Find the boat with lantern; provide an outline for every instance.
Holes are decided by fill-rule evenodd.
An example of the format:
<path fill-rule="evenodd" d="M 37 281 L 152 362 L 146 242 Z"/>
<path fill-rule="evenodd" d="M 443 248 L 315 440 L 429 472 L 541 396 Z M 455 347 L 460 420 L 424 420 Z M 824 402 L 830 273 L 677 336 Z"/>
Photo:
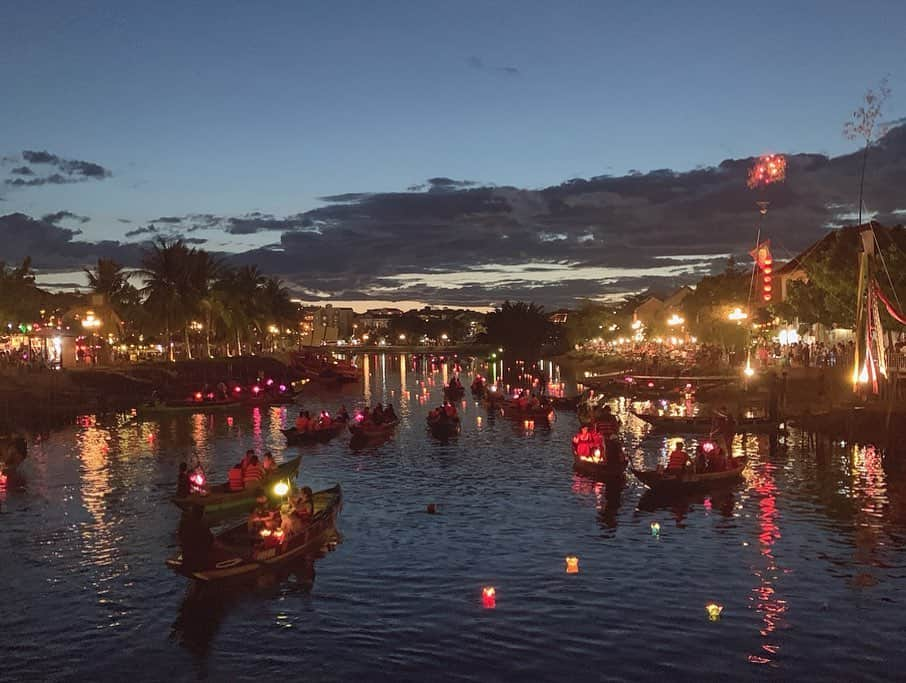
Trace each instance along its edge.
<path fill-rule="evenodd" d="M 329 426 L 327 426 L 312 430 L 300 432 L 294 427 L 287 429 L 280 429 L 286 438 L 288 445 L 295 445 L 319 443 L 325 443 L 340 435 L 346 429 L 346 422 L 341 420 L 332 422 Z"/>
<path fill-rule="evenodd" d="M 399 419 L 388 422 L 384 422 L 377 424 L 369 421 L 365 422 L 355 420 L 349 421 L 349 431 L 354 438 L 375 439 L 386 437 L 393 433 L 399 423 Z"/>
<path fill-rule="evenodd" d="M 621 449 L 618 456 L 609 458 L 604 455 L 601 448 L 594 448 L 589 455 L 579 455 L 576 448 L 573 448 L 574 470 L 579 473 L 594 479 L 604 481 L 621 479 L 625 476 L 626 468 L 629 461 Z"/>
<path fill-rule="evenodd" d="M 144 414 L 178 412 L 189 412 L 193 411 L 200 412 L 235 408 L 241 406 L 241 401 L 233 398 L 204 398 L 198 394 L 191 398 L 182 400 L 160 401 L 143 404 L 137 407 L 137 413 Z"/>
<path fill-rule="evenodd" d="M 451 401 L 457 401 L 464 397 L 465 393 L 465 388 L 461 386 L 444 386 L 444 396 L 446 400 Z"/>
<path fill-rule="evenodd" d="M 706 415 L 698 415 L 689 417 L 681 416 L 655 415 L 631 411 L 633 415 L 651 425 L 653 431 L 683 434 L 710 434 L 714 427 L 713 417 Z M 747 433 L 770 434 L 777 432 L 780 424 L 778 420 L 765 417 L 744 417 L 734 421 L 734 427 L 738 433 Z"/>
<path fill-rule="evenodd" d="M 283 463 L 263 478 L 256 487 L 244 489 L 237 491 L 230 491 L 227 483 L 213 486 L 200 493 L 191 493 L 186 496 L 175 496 L 170 500 L 184 511 L 189 511 L 197 506 L 202 508 L 206 517 L 222 517 L 251 510 L 254 506 L 257 495 L 263 490 L 269 497 L 273 497 L 270 485 L 281 480 L 295 480 L 301 463 L 301 455 Z"/>
<path fill-rule="evenodd" d="M 694 491 L 734 483 L 742 478 L 742 474 L 746 466 L 746 458 L 731 458 L 730 467 L 723 470 L 714 472 L 710 471 L 699 472 L 685 471 L 681 473 L 671 473 L 664 469 L 650 470 L 645 471 L 631 468 L 632 472 L 640 482 L 653 491 L 661 493 Z"/>
<path fill-rule="evenodd" d="M 166 560 L 167 566 L 178 574 L 203 582 L 209 583 L 254 576 L 263 571 L 275 569 L 293 560 L 318 551 L 336 534 L 336 520 L 342 508 L 342 489 L 338 484 L 330 488 L 315 492 L 312 497 L 314 510 L 313 515 L 303 531 L 288 537 L 279 529 L 273 531 L 263 530 L 254 538 L 250 535 L 246 520 L 215 535 L 215 543 L 201 567 L 189 567 L 184 564 L 183 553 Z"/>
<path fill-rule="evenodd" d="M 459 416 L 450 417 L 443 415 L 433 418 L 429 415 L 426 419 L 428 429 L 433 437 L 443 440 L 459 434 L 461 430 L 461 422 Z"/>
<path fill-rule="evenodd" d="M 506 401 L 500 408 L 505 417 L 520 420 L 529 420 L 548 421 L 552 419 L 554 415 L 553 407 L 549 405 L 521 407 L 516 401 Z"/>

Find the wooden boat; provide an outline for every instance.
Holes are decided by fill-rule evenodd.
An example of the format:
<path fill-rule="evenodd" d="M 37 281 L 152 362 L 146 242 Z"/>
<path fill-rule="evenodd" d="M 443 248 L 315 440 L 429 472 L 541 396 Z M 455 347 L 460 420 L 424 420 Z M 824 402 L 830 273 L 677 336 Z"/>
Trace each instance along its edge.
<path fill-rule="evenodd" d="M 456 387 L 444 386 L 444 396 L 446 400 L 452 401 L 456 401 L 462 398 L 465 394 L 465 389 L 462 387 Z"/>
<path fill-rule="evenodd" d="M 576 410 L 578 406 L 581 397 L 578 396 L 574 397 L 550 397 L 550 403 L 555 409 L 570 410 Z"/>
<path fill-rule="evenodd" d="M 18 436 L 11 436 L 7 437 L 0 437 L 0 474 L 8 474 L 15 471 L 18 467 L 27 457 L 27 443 L 24 437 Z"/>
<path fill-rule="evenodd" d="M 645 485 L 654 491 L 663 492 L 680 492 L 703 489 L 732 483 L 741 478 L 747 462 L 743 459 L 734 459 L 734 467 L 718 472 L 706 472 L 696 473 L 687 471 L 680 474 L 669 473 L 665 470 L 652 470 L 646 471 L 631 469 L 632 473 Z"/>
<path fill-rule="evenodd" d="M 205 494 L 191 494 L 187 496 L 173 497 L 172 502 L 182 509 L 188 511 L 197 506 L 203 507 L 205 516 L 211 517 L 224 516 L 251 510 L 254 506 L 257 495 L 262 491 L 273 497 L 270 485 L 278 481 L 288 479 L 293 481 L 297 476 L 301 461 L 301 456 L 281 464 L 272 472 L 262 479 L 257 487 L 235 491 L 229 491 L 228 484 L 214 486 Z"/>
<path fill-rule="evenodd" d="M 501 405 L 504 416 L 508 418 L 528 420 L 538 420 L 545 421 L 550 420 L 553 416 L 554 411 L 550 405 L 533 408 L 532 407 L 520 408 L 515 402 L 509 401 Z"/>
<path fill-rule="evenodd" d="M 398 419 L 391 422 L 386 422 L 378 424 L 359 422 L 353 420 L 349 422 L 349 430 L 353 437 L 364 438 L 380 438 L 390 435 L 396 428 L 399 423 Z"/>
<path fill-rule="evenodd" d="M 702 415 L 690 417 L 676 416 L 666 416 L 650 415 L 633 411 L 633 415 L 651 425 L 654 431 L 659 431 L 690 434 L 709 434 L 713 428 L 713 417 L 706 415 Z M 736 432 L 761 433 L 772 433 L 777 431 L 779 424 L 777 420 L 761 417 L 755 418 L 743 418 L 735 422 Z"/>
<path fill-rule="evenodd" d="M 287 439 L 287 444 L 292 445 L 316 443 L 324 443 L 329 441 L 339 435 L 346 427 L 346 422 L 342 421 L 334 421 L 330 426 L 311 431 L 299 432 L 294 427 L 289 429 L 281 429 L 281 431 Z"/>
<path fill-rule="evenodd" d="M 621 452 L 620 457 L 614 462 L 609 459 L 593 455 L 589 457 L 579 456 L 577 452 L 573 448 L 573 464 L 575 471 L 591 478 L 604 481 L 622 478 L 625 474 L 628 458 Z"/>
<path fill-rule="evenodd" d="M 461 427 L 460 418 L 458 416 L 451 418 L 444 417 L 433 420 L 430 417 L 426 418 L 428 428 L 434 438 L 443 439 L 447 439 L 460 433 Z"/>
<path fill-rule="evenodd" d="M 280 542 L 273 538 L 266 541 L 259 538 L 251 538 L 245 521 L 215 535 L 218 547 L 211 550 L 201 567 L 190 568 L 184 565 L 182 554 L 166 560 L 166 564 L 175 572 L 186 577 L 207 583 L 253 576 L 269 569 L 275 569 L 291 561 L 319 550 L 335 531 L 336 520 L 342 507 L 342 489 L 337 483 L 334 487 L 313 493 L 314 514 L 305 530 Z"/>
<path fill-rule="evenodd" d="M 171 401 L 143 404 L 136 409 L 140 413 L 158 413 L 181 412 L 202 412 L 234 408 L 241 406 L 241 400 L 231 398 L 229 399 L 222 399 L 200 400 L 189 399 L 180 401 Z"/>

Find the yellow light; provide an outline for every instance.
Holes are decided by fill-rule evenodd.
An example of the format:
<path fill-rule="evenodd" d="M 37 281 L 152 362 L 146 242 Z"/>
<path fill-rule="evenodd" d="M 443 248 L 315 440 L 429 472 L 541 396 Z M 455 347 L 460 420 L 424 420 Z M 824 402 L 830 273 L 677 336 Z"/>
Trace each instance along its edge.
<path fill-rule="evenodd" d="M 723 606 L 719 605 L 715 603 L 709 603 L 705 608 L 711 621 L 716 621 L 720 618 Z"/>
<path fill-rule="evenodd" d="M 284 481 L 281 481 L 276 483 L 273 489 L 275 496 L 282 497 L 287 495 L 289 491 L 289 487 L 288 483 Z"/>
<path fill-rule="evenodd" d="M 685 321 L 682 317 L 674 313 L 667 321 L 667 326 L 673 326 L 682 325 Z"/>
<path fill-rule="evenodd" d="M 728 320 L 733 321 L 738 321 L 743 320 L 748 318 L 747 312 L 742 311 L 740 307 L 736 307 L 727 316 Z"/>
<path fill-rule="evenodd" d="M 744 374 L 748 377 L 754 376 L 755 372 L 751 365 L 747 364 L 744 370 Z"/>
<path fill-rule="evenodd" d="M 642 327 L 642 322 L 639 320 L 634 320 L 631 325 L 632 330 L 638 330 Z"/>
<path fill-rule="evenodd" d="M 579 573 L 579 562 L 578 557 L 574 556 L 567 556 L 565 559 L 566 569 L 566 573 L 572 574 Z"/>

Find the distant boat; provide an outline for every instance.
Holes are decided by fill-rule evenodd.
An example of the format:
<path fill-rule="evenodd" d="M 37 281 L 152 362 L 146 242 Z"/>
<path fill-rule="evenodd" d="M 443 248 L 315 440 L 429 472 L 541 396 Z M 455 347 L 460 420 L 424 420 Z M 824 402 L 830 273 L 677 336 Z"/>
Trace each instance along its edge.
<path fill-rule="evenodd" d="M 632 411 L 633 415 L 651 425 L 654 430 L 660 432 L 668 432 L 688 434 L 709 434 L 713 428 L 713 417 L 705 415 L 700 415 L 691 417 L 650 415 Z M 738 419 L 734 424 L 737 432 L 758 433 L 775 433 L 779 427 L 779 421 L 763 417 Z"/>

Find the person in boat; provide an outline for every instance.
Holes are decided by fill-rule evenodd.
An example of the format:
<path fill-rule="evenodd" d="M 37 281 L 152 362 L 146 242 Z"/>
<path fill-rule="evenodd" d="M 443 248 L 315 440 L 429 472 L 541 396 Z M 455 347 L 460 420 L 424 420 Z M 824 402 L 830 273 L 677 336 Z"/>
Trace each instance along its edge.
<path fill-rule="evenodd" d="M 445 401 L 443 408 L 443 413 L 448 420 L 453 420 L 458 417 L 456 407 L 450 401 Z"/>
<path fill-rule="evenodd" d="M 232 492 L 245 490 L 244 479 L 242 466 L 241 462 L 233 466 L 228 472 L 228 481 L 227 486 L 228 490 Z"/>
<path fill-rule="evenodd" d="M 391 423 L 397 421 L 398 419 L 392 404 L 388 403 L 384 410 L 384 416 L 385 422 Z"/>
<path fill-rule="evenodd" d="M 179 470 L 177 484 L 177 491 L 176 495 L 179 497 L 184 497 L 189 495 L 190 491 L 190 486 L 188 468 L 187 463 L 183 462 L 179 464 Z"/>
<path fill-rule="evenodd" d="M 385 420 L 384 413 L 384 409 L 382 403 L 378 403 L 375 407 L 371 414 L 371 419 L 374 425 L 378 425 L 382 424 Z"/>
<path fill-rule="evenodd" d="M 277 469 L 277 464 L 273 456 L 270 451 L 264 453 L 262 460 L 262 467 L 265 474 L 269 473 Z"/>
<path fill-rule="evenodd" d="M 624 456 L 621 442 L 614 434 L 609 438 L 604 440 L 604 453 L 608 467 L 615 467 L 622 464 Z"/>
<path fill-rule="evenodd" d="M 620 424 L 618 419 L 612 413 L 610 405 L 605 405 L 602 409 L 601 414 L 597 421 L 595 426 L 597 431 L 602 434 L 605 440 L 616 434 L 618 432 Z"/>
<path fill-rule="evenodd" d="M 684 451 L 685 444 L 681 441 L 677 441 L 672 452 L 669 454 L 667 468 L 667 472 L 676 474 L 677 473 L 681 473 L 685 470 L 688 460 L 688 454 Z"/>
<path fill-rule="evenodd" d="M 344 423 L 348 423 L 350 416 L 347 409 L 346 409 L 345 405 L 342 405 L 339 410 L 336 416 L 336 420 Z"/>
<path fill-rule="evenodd" d="M 298 416 L 295 421 L 294 426 L 297 432 L 307 432 L 309 425 L 309 420 L 305 411 L 300 411 Z"/>
<path fill-rule="evenodd" d="M 251 457 L 248 465 L 245 469 L 243 475 L 243 484 L 246 489 L 251 489 L 259 486 L 260 482 L 264 477 L 264 470 L 257 456 L 253 454 Z"/>
<path fill-rule="evenodd" d="M 259 535 L 260 530 L 264 528 L 269 528 L 273 525 L 274 512 L 269 506 L 267 497 L 264 494 L 257 496 L 255 507 L 249 517 L 247 526 L 249 533 L 255 540 Z"/>
<path fill-rule="evenodd" d="M 324 429 L 330 427 L 332 423 L 332 421 L 329 414 L 326 410 L 322 410 L 319 416 L 317 427 L 319 429 Z"/>
<path fill-rule="evenodd" d="M 312 491 L 310 487 L 303 487 L 299 492 L 298 496 L 293 500 L 290 513 L 283 516 L 281 524 L 283 530 L 287 537 L 297 534 L 305 530 L 310 522 L 314 512 L 313 497 Z"/>
<path fill-rule="evenodd" d="M 204 568 L 209 553 L 217 544 L 216 539 L 206 524 L 202 521 L 204 510 L 202 506 L 192 506 L 181 518 L 178 531 L 178 536 L 182 551 L 183 567 L 189 571 L 195 571 Z"/>
<path fill-rule="evenodd" d="M 715 415 L 712 424 L 712 435 L 719 441 L 723 440 L 723 445 L 728 451 L 731 446 L 736 432 L 736 424 L 734 419 L 725 406 L 722 405 Z"/>
<path fill-rule="evenodd" d="M 241 467 L 244 474 L 252 459 L 255 455 L 254 450 L 250 449 L 246 451 L 244 456 L 240 462 Z"/>
<path fill-rule="evenodd" d="M 715 445 L 712 451 L 707 456 L 707 470 L 711 472 L 721 472 L 727 469 L 727 459 L 725 451 L 719 445 Z"/>
<path fill-rule="evenodd" d="M 579 458 L 588 458 L 591 454 L 594 444 L 594 437 L 587 425 L 582 425 L 579 432 L 572 439 L 574 451 Z"/>

